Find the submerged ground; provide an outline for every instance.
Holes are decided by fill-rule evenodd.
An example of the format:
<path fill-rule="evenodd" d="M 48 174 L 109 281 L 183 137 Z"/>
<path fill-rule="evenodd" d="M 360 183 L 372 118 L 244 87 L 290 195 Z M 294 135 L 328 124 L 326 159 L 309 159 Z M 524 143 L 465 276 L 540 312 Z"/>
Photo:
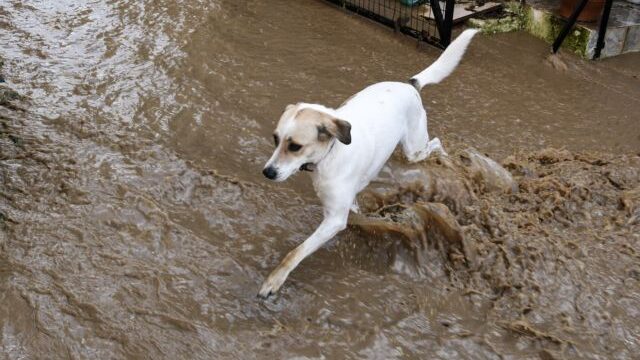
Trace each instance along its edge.
<path fill-rule="evenodd" d="M 281 111 L 291 102 L 310 101 L 336 106 L 364 86 L 382 80 L 405 80 L 433 61 L 440 52 L 317 1 L 240 2 L 236 1 L 98 1 L 86 5 L 71 1 L 10 1 L 0 4 L 0 41 L 5 85 L 23 96 L 2 96 L 0 114 L 0 346 L 6 358 L 546 358 L 633 358 L 640 350 L 640 125 L 640 58 L 637 54 L 590 63 L 567 55 L 548 59 L 548 46 L 522 33 L 477 37 L 451 79 L 423 91 L 431 135 L 441 137 L 452 158 L 431 158 L 413 169 L 396 156 L 385 171 L 389 181 L 373 184 L 362 200 L 367 219 L 378 222 L 377 229 L 355 224 L 296 269 L 278 297 L 264 303 L 255 298 L 262 280 L 286 252 L 309 234 L 320 221 L 321 210 L 304 174 L 286 184 L 267 183 L 259 173 L 272 148 L 270 133 Z M 500 162 L 516 182 L 506 189 L 470 168 L 471 160 L 460 153 L 470 146 Z M 380 223 L 405 230 L 388 232 Z M 425 205 L 433 216 L 418 216 Z"/>

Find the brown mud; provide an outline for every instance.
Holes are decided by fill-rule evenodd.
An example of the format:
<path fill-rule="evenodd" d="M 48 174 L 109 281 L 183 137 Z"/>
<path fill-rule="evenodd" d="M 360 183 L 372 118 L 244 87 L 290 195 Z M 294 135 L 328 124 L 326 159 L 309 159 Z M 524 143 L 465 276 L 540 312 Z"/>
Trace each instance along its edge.
<path fill-rule="evenodd" d="M 440 52 L 316 0 L 255 2 L 219 1 L 101 1 L 89 2 L 0 1 L 0 56 L 4 59 L 0 127 L 0 359 L 106 359 L 399 358 L 634 358 L 640 351 L 639 221 L 638 158 L 640 151 L 640 62 L 637 54 L 592 63 L 561 54 L 550 64 L 547 45 L 523 33 L 477 37 L 453 77 L 422 92 L 431 135 L 440 137 L 451 155 L 410 166 L 398 155 L 360 198 L 363 214 L 351 217 L 352 226 L 296 268 L 277 297 L 263 303 L 255 298 L 261 282 L 283 255 L 313 231 L 323 214 L 306 176 L 300 175 L 285 184 L 269 183 L 259 173 L 272 149 L 270 133 L 285 105 L 306 100 L 335 106 L 373 81 L 406 79 L 437 58 Z"/>
<path fill-rule="evenodd" d="M 407 252 L 391 252 L 398 257 L 389 260 L 403 267 L 413 266 L 413 275 L 436 264 L 441 268 L 422 276 L 440 275 L 442 282 L 464 295 L 478 308 L 485 308 L 484 319 L 513 333 L 519 343 L 538 350 L 542 358 L 573 358 L 577 357 L 630 358 L 639 349 L 640 267 L 640 155 L 616 156 L 588 153 L 574 154 L 565 150 L 546 149 L 535 153 L 520 153 L 506 158 L 503 163 L 511 173 L 473 150 L 459 151 L 451 156 L 433 155 L 424 164 L 397 166 L 359 196 L 362 213 L 351 217 L 352 224 L 377 237 L 402 238 L 413 257 L 406 258 Z M 519 355 L 506 345 L 496 345 L 489 334 L 483 338 L 484 344 L 503 355 Z"/>

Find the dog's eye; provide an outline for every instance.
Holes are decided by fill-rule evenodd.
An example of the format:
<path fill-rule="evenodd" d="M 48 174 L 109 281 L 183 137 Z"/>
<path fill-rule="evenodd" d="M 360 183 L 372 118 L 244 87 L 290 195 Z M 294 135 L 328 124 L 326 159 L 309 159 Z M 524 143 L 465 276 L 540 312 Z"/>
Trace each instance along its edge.
<path fill-rule="evenodd" d="M 292 142 L 292 143 L 289 144 L 288 149 L 290 151 L 295 152 L 299 151 L 302 147 L 302 145 L 298 144 Z"/>
<path fill-rule="evenodd" d="M 275 145 L 276 146 L 280 145 L 279 144 L 279 139 L 278 135 L 274 134 L 273 137 Z"/>

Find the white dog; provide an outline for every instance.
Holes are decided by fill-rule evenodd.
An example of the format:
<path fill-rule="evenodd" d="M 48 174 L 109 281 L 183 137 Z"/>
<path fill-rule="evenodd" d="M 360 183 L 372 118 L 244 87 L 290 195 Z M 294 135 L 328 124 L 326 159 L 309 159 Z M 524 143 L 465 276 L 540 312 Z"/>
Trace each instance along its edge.
<path fill-rule="evenodd" d="M 276 149 L 262 172 L 267 178 L 277 181 L 284 181 L 299 170 L 311 171 L 312 183 L 324 207 L 324 220 L 311 236 L 289 253 L 263 284 L 258 296 L 265 298 L 279 290 L 289 274 L 302 260 L 315 251 L 346 227 L 349 210 L 357 211 L 356 196 L 380 171 L 398 144 L 402 144 L 403 152 L 412 163 L 423 160 L 433 151 L 444 151 L 438 138 L 429 141 L 426 114 L 419 93 L 423 86 L 440 82 L 453 72 L 477 30 L 466 30 L 454 41 L 431 66 L 410 79 L 409 83 L 393 82 L 381 82 L 368 87 L 353 96 L 336 110 L 321 105 L 302 103 L 287 106 L 277 125 L 274 135 Z"/>

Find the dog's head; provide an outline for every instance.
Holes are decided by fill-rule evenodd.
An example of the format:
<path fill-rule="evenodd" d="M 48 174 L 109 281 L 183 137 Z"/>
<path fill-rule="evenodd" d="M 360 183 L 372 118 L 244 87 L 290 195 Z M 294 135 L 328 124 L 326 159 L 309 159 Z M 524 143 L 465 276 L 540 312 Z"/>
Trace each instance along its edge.
<path fill-rule="evenodd" d="M 299 170 L 309 169 L 322 160 L 330 150 L 334 141 L 339 141 L 345 144 L 351 144 L 351 126 L 347 121 L 339 119 L 332 114 L 332 110 L 319 107 L 310 107 L 303 104 L 287 106 L 279 121 L 273 136 L 276 148 L 273 154 L 264 167 L 263 174 L 268 178 L 275 181 L 284 181 Z"/>

